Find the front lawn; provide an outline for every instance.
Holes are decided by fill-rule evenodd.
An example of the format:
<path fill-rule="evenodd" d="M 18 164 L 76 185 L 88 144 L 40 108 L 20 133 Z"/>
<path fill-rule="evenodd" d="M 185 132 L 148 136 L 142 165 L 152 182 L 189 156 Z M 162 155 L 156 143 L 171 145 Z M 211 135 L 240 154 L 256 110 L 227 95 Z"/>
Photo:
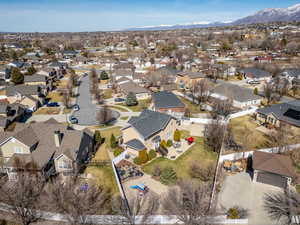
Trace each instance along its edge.
<path fill-rule="evenodd" d="M 60 108 L 52 107 L 54 108 L 48 107 L 44 107 L 37 110 L 37 111 L 32 114 L 37 115 L 56 115 L 60 113 Z"/>
<path fill-rule="evenodd" d="M 203 139 L 199 137 L 195 137 L 196 143 L 188 150 L 175 160 L 171 160 L 161 157 L 158 158 L 143 166 L 143 171 L 149 174 L 153 174 L 156 167 L 159 166 L 161 170 L 168 167 L 172 167 L 176 172 L 177 178 L 186 180 L 187 179 L 192 179 L 190 172 L 190 167 L 193 162 L 198 162 L 204 167 L 209 167 L 211 164 L 216 163 L 217 158 L 217 154 L 209 150 L 207 146 L 204 145 Z M 187 132 L 182 136 L 188 136 Z"/>
<path fill-rule="evenodd" d="M 121 105 L 129 109 L 134 112 L 140 112 L 144 110 L 144 109 L 148 109 L 149 108 L 151 103 L 151 99 L 146 99 L 144 100 L 140 100 L 138 101 L 138 105 L 134 106 L 128 106 L 124 103 L 117 104 L 117 105 Z"/>
<path fill-rule="evenodd" d="M 104 99 L 108 99 L 112 98 L 113 92 L 113 90 L 111 89 L 107 89 L 103 91 L 103 97 Z"/>
<path fill-rule="evenodd" d="M 118 106 L 115 105 L 113 106 L 110 105 L 109 108 L 117 110 L 121 112 L 130 112 L 125 108 Z"/>
<path fill-rule="evenodd" d="M 48 98 L 50 102 L 62 102 L 63 100 L 63 99 L 62 95 L 58 92 L 57 92 L 51 91 L 53 92 L 49 92 L 47 96 L 45 97 Z"/>

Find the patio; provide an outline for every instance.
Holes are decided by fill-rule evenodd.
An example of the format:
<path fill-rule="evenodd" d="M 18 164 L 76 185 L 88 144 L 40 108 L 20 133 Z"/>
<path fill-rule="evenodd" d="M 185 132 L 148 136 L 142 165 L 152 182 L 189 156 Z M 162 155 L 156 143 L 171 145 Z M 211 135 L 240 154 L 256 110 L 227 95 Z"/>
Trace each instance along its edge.
<path fill-rule="evenodd" d="M 168 154 L 166 158 L 167 158 L 171 160 L 175 160 L 181 155 L 185 152 L 195 144 L 195 142 L 194 142 L 191 144 L 189 144 L 186 140 L 182 140 L 180 143 L 180 147 L 175 148 L 174 146 L 169 147 L 168 150 Z"/>

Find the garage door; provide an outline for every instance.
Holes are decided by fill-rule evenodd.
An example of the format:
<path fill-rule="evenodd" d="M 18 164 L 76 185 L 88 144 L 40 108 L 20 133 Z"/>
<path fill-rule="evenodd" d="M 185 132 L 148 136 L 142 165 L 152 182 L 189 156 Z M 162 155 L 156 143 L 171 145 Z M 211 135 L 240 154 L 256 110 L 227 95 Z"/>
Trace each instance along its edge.
<path fill-rule="evenodd" d="M 282 188 L 285 188 L 287 183 L 287 178 L 283 177 L 279 175 L 265 172 L 259 172 L 257 175 L 257 182 L 259 182 L 275 186 Z"/>

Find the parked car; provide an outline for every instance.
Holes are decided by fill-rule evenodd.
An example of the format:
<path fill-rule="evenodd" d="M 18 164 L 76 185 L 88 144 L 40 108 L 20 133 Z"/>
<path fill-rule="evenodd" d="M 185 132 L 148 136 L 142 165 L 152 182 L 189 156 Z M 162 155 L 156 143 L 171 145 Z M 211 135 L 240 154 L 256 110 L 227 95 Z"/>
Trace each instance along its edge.
<path fill-rule="evenodd" d="M 79 111 L 80 109 L 79 104 L 78 106 L 77 104 L 73 106 L 74 111 Z"/>
<path fill-rule="evenodd" d="M 117 102 L 124 102 L 126 100 L 123 98 L 115 98 L 114 101 Z"/>
<path fill-rule="evenodd" d="M 57 102 L 49 102 L 48 104 L 47 102 L 47 107 L 59 107 L 59 103 Z"/>
<path fill-rule="evenodd" d="M 78 119 L 76 117 L 72 116 L 71 117 L 70 115 L 69 120 L 72 124 L 77 124 L 78 123 Z"/>

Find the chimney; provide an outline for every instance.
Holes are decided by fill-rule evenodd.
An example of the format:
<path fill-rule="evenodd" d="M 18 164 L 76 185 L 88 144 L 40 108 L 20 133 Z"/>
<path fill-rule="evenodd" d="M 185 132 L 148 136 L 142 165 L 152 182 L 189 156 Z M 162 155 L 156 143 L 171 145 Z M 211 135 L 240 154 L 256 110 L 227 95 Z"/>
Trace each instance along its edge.
<path fill-rule="evenodd" d="M 55 130 L 57 131 L 54 131 L 54 137 L 55 145 L 56 147 L 60 147 L 61 141 L 61 136 L 62 136 L 59 130 Z"/>

